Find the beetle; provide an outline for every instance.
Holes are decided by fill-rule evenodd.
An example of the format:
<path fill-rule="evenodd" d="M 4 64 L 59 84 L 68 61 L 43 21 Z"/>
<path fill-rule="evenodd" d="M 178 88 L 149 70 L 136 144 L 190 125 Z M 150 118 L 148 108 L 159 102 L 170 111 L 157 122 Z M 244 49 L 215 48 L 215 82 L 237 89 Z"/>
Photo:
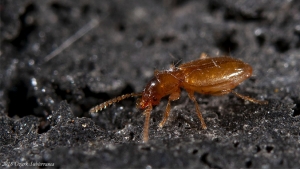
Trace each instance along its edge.
<path fill-rule="evenodd" d="M 214 57 L 209 57 L 205 54 L 202 54 L 200 58 L 196 60 L 182 64 L 176 67 L 173 64 L 170 69 L 161 71 L 154 70 L 154 76 L 141 93 L 136 93 L 126 94 L 109 100 L 90 109 L 90 113 L 98 112 L 112 104 L 130 97 L 140 97 L 137 102 L 137 107 L 144 110 L 145 120 L 143 130 L 143 141 L 146 142 L 149 140 L 149 128 L 150 116 L 153 106 L 158 105 L 163 97 L 168 96 L 168 102 L 162 119 L 158 126 L 162 128 L 167 121 L 171 108 L 171 102 L 179 99 L 182 88 L 188 93 L 188 97 L 192 100 L 195 105 L 197 115 L 201 123 L 202 129 L 207 129 L 207 126 L 202 115 L 198 104 L 194 95 L 194 93 L 213 95 L 224 95 L 230 93 L 232 93 L 241 98 L 257 104 L 266 104 L 269 102 L 262 100 L 257 100 L 240 94 L 232 90 L 237 86 L 252 75 L 252 67 L 248 64 L 240 60 L 228 56 Z"/>

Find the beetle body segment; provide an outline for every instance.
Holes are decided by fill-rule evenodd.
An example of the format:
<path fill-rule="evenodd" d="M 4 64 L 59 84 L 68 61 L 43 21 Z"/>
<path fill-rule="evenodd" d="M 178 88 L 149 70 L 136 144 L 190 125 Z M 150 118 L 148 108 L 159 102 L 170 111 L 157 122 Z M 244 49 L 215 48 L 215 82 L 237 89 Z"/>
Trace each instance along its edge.
<path fill-rule="evenodd" d="M 212 58 L 202 59 L 190 62 L 183 64 L 178 68 L 182 73 L 184 75 L 184 79 L 181 86 L 187 90 L 191 90 L 203 94 L 211 94 L 215 95 L 226 94 L 230 92 L 234 88 L 252 75 L 252 69 L 250 65 L 239 60 L 229 57 L 218 57 L 216 58 Z"/>

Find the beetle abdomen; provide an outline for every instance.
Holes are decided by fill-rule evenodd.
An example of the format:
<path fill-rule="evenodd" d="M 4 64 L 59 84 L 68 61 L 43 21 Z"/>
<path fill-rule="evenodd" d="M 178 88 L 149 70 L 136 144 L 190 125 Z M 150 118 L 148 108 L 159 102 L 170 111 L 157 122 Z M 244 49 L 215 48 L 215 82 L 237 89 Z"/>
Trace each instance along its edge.
<path fill-rule="evenodd" d="M 202 59 L 190 62 L 182 65 L 178 68 L 184 72 L 184 78 L 185 88 L 193 90 L 197 92 L 206 94 L 223 93 L 223 91 L 229 91 L 246 79 L 250 77 L 252 73 L 252 69 L 250 65 L 239 60 L 228 57 L 219 57 L 213 58 Z"/>

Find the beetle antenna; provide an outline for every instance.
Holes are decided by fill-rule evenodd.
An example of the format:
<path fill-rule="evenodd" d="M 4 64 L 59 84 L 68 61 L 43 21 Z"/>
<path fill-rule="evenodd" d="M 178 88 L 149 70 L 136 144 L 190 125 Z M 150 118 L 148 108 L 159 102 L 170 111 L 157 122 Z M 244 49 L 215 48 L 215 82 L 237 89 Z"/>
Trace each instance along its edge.
<path fill-rule="evenodd" d="M 131 93 L 129 94 L 125 94 L 114 98 L 100 104 L 90 109 L 89 113 L 95 113 L 99 111 L 101 111 L 111 105 L 125 99 L 132 97 L 137 97 L 142 95 L 142 93 Z"/>

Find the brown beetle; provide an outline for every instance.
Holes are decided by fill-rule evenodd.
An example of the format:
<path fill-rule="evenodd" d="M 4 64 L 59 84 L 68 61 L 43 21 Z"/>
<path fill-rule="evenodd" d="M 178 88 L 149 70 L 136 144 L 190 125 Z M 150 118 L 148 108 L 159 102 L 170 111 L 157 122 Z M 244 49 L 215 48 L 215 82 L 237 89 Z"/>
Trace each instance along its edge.
<path fill-rule="evenodd" d="M 245 100 L 259 104 L 266 104 L 269 102 L 254 99 L 240 94 L 232 90 L 238 85 L 252 75 L 252 67 L 248 64 L 234 58 L 225 56 L 223 57 L 208 58 L 206 54 L 202 54 L 200 59 L 179 65 L 178 67 L 172 66 L 169 70 L 157 71 L 154 72 L 155 75 L 151 81 L 147 84 L 142 93 L 136 93 L 126 94 L 112 99 L 92 108 L 89 113 L 100 111 L 110 105 L 130 97 L 141 96 L 141 97 L 137 102 L 137 107 L 144 110 L 145 119 L 143 131 L 143 141 L 147 142 L 149 138 L 148 133 L 149 129 L 150 115 L 153 106 L 158 105 L 162 97 L 169 96 L 167 106 L 162 120 L 159 124 L 159 127 L 163 127 L 167 120 L 170 112 L 171 107 L 170 102 L 179 99 L 181 90 L 181 88 L 186 90 L 190 99 L 194 102 L 196 108 L 196 112 L 201 122 L 202 129 L 206 129 L 207 127 L 203 118 L 198 104 L 193 93 L 196 92 L 201 94 L 218 95 L 222 95 L 232 93 Z"/>

